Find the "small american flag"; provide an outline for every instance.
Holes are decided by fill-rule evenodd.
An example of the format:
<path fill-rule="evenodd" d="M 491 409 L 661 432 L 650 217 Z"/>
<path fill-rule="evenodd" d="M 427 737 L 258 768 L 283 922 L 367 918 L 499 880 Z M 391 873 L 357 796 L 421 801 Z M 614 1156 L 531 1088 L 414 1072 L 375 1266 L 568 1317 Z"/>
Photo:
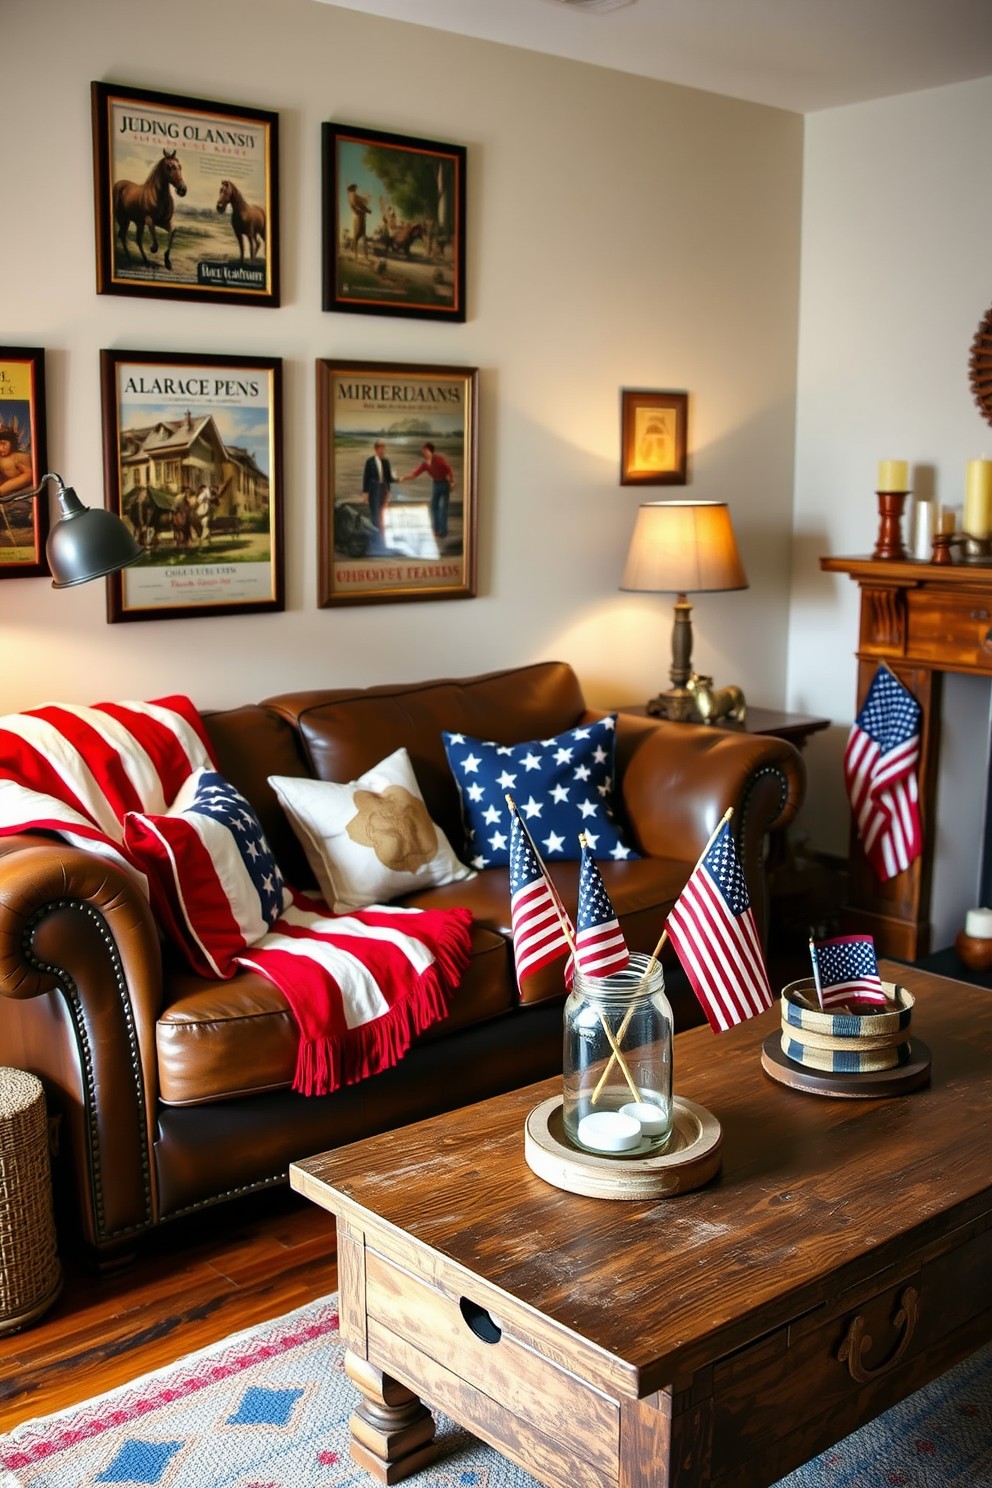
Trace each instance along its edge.
<path fill-rule="evenodd" d="M 587 843 L 583 839 L 580 863 L 575 962 L 586 976 L 604 977 L 624 969 L 629 963 L 629 952 L 614 909 L 603 884 L 599 869 Z"/>
<path fill-rule="evenodd" d="M 509 872 L 511 897 L 511 928 L 518 985 L 522 992 L 525 979 L 560 957 L 571 953 L 572 947 L 561 918 L 560 902 L 536 855 L 515 807 L 511 807 Z M 565 923 L 572 929 L 566 914 Z"/>
<path fill-rule="evenodd" d="M 865 853 L 877 877 L 884 882 L 907 868 L 922 850 L 916 773 L 920 756 L 920 706 L 890 670 L 880 664 L 850 735 L 845 753 L 844 768 L 846 789 Z"/>
<path fill-rule="evenodd" d="M 773 997 L 745 881 L 727 821 L 723 825 L 692 875 L 666 921 L 669 937 L 714 1032 L 722 1031 L 771 1007 Z"/>
<path fill-rule="evenodd" d="M 885 1005 L 886 998 L 878 972 L 873 938 L 869 936 L 850 935 L 810 943 L 811 958 L 820 1006 L 824 1009 L 852 1000 L 867 1003 Z"/>

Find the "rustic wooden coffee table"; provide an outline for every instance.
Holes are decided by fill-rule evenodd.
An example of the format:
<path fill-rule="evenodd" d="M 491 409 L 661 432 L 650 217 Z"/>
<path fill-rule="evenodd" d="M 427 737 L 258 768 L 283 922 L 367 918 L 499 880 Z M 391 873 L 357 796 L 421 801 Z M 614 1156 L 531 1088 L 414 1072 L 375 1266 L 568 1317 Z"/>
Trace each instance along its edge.
<path fill-rule="evenodd" d="M 633 1488 L 640 1484 L 764 1488 L 992 1338 L 992 996 L 981 990 L 888 963 L 881 974 L 908 986 L 918 998 L 913 1025 L 933 1051 L 932 1085 L 892 1100 L 833 1100 L 787 1090 L 761 1073 L 760 1047 L 779 1009 L 717 1038 L 704 1027 L 677 1036 L 675 1090 L 713 1111 L 724 1128 L 723 1172 L 704 1189 L 675 1198 L 640 1203 L 581 1198 L 545 1184 L 523 1162 L 523 1127 L 528 1110 L 556 1089 L 552 1081 L 301 1162 L 292 1169 L 293 1186 L 337 1215 L 341 1322 L 349 1373 L 364 1398 L 352 1418 L 352 1455 L 383 1482 L 396 1482 L 432 1459 L 433 1420 L 421 1396 L 554 1488 Z"/>

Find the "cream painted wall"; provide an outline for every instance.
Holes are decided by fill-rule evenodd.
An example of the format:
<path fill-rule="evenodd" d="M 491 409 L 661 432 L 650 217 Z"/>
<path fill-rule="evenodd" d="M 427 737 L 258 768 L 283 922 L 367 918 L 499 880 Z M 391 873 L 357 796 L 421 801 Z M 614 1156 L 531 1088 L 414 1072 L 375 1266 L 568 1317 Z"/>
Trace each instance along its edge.
<path fill-rule="evenodd" d="M 992 430 L 972 401 L 967 370 L 970 342 L 992 299 L 992 192 L 989 187 L 988 142 L 992 134 L 992 77 L 974 82 L 816 114 L 806 119 L 794 553 L 789 629 L 788 707 L 830 716 L 837 726 L 811 740 L 808 756 L 810 787 L 803 819 L 814 846 L 846 857 L 849 821 L 842 780 L 842 754 L 855 706 L 858 590 L 847 577 L 820 574 L 819 556 L 870 553 L 877 533 L 875 478 L 879 458 L 910 460 L 917 484 L 932 485 L 939 500 L 961 505 L 966 460 L 992 453 Z M 984 798 L 983 782 L 973 781 L 975 800 Z"/>
<path fill-rule="evenodd" d="M 172 0 L 165 8 L 119 0 L 5 0 L 4 49 L 23 60 L 3 84 L 8 134 L 3 342 L 47 347 L 50 460 L 92 505 L 103 493 L 97 353 L 101 347 L 280 355 L 285 359 L 287 613 L 106 626 L 102 584 L 55 594 L 44 580 L 0 581 L 0 712 L 54 698 L 81 701 L 187 690 L 200 706 L 227 706 L 297 685 L 346 685 L 465 673 L 557 655 L 576 665 L 592 702 L 640 701 L 667 682 L 671 600 L 616 592 L 640 493 L 617 485 L 619 387 L 689 388 L 692 396 L 692 495 L 729 500 L 752 587 L 747 593 L 699 598 L 696 663 L 766 704 L 783 702 L 789 581 L 802 134 L 798 115 L 300 0 Z M 320 611 L 316 606 L 314 360 L 318 355 L 469 364 L 482 368 L 480 598 L 470 601 Z M 94 286 L 89 81 L 109 80 L 278 109 L 282 121 L 283 308 L 274 311 L 96 296 Z M 466 143 L 469 151 L 469 321 L 462 327 L 320 312 L 319 124 L 330 118 Z"/>

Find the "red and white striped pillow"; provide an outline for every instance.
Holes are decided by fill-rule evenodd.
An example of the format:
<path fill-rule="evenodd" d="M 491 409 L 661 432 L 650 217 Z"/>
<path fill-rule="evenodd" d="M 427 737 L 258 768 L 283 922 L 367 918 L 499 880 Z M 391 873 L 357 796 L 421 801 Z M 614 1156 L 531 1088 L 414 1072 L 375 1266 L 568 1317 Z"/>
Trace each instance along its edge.
<path fill-rule="evenodd" d="M 260 823 L 248 801 L 216 771 L 201 768 L 187 778 L 165 816 L 128 812 L 124 825 L 124 841 L 129 857 L 148 877 L 151 904 L 165 933 L 185 954 L 192 967 L 203 976 L 227 979 L 236 973 L 235 958 L 264 936 L 291 900 Z"/>

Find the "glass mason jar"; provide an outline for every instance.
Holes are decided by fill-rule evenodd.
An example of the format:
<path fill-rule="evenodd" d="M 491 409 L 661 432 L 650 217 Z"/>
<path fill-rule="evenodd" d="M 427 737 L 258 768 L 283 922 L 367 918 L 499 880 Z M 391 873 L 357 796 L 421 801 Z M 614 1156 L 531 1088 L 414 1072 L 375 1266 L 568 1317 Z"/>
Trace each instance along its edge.
<path fill-rule="evenodd" d="M 624 970 L 605 977 L 591 977 L 577 970 L 564 1012 L 563 1089 L 563 1121 L 569 1140 L 587 1151 L 635 1156 L 662 1151 L 672 1133 L 672 1012 L 665 993 L 662 965 L 637 952 Z"/>

